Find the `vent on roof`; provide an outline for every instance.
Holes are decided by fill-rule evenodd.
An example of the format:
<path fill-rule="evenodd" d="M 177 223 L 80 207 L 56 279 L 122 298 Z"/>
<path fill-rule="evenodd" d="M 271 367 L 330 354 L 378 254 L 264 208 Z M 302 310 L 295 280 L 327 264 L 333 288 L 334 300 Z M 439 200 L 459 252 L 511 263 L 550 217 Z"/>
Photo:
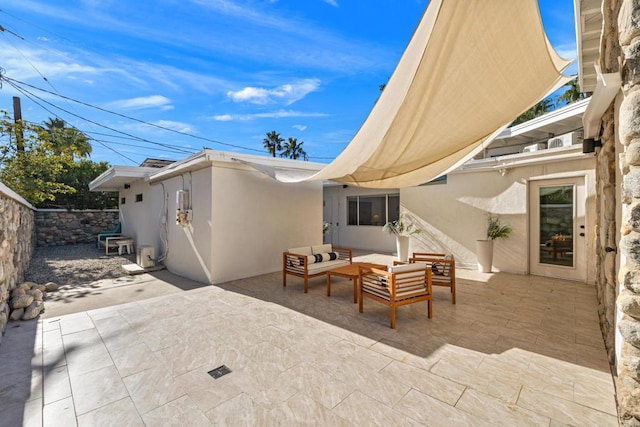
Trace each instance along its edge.
<path fill-rule="evenodd" d="M 534 144 L 526 146 L 523 148 L 522 152 L 533 152 L 541 150 L 543 150 L 546 148 L 546 144 L 544 143 L 536 143 L 538 144 Z"/>

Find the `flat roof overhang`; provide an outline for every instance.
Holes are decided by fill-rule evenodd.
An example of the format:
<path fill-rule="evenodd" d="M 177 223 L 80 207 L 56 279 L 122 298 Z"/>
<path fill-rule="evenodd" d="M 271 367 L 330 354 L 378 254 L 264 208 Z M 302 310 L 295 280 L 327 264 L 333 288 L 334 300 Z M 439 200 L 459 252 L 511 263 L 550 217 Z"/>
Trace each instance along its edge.
<path fill-rule="evenodd" d="M 152 173 L 159 170 L 157 168 L 132 166 L 112 166 L 90 183 L 89 188 L 90 191 L 119 191 L 124 189 L 125 184 L 130 184 L 134 181 L 140 180 L 144 180 Z"/>

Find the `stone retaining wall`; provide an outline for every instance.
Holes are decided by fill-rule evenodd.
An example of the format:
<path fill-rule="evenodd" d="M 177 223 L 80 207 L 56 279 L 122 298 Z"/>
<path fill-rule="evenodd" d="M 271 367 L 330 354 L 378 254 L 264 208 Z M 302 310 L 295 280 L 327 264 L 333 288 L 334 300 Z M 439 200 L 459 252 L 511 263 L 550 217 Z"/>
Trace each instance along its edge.
<path fill-rule="evenodd" d="M 0 342 L 8 320 L 10 308 L 8 302 L 10 293 L 24 278 L 24 274 L 29 264 L 33 252 L 34 232 L 34 212 L 31 205 L 5 186 L 0 183 Z"/>
<path fill-rule="evenodd" d="M 48 246 L 67 245 L 83 243 L 92 243 L 96 241 L 96 236 L 100 231 L 114 229 L 116 223 L 119 219 L 119 210 L 94 210 L 72 211 L 57 209 L 39 209 L 35 212 L 36 238 L 36 242 L 37 246 Z"/>

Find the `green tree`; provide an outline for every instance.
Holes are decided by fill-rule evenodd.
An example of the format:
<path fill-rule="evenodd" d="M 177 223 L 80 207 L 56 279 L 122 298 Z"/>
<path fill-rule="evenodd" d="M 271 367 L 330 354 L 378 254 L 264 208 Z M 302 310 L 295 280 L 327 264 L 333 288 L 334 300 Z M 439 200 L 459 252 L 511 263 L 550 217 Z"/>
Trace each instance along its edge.
<path fill-rule="evenodd" d="M 53 207 L 71 209 L 118 209 L 118 192 L 93 192 L 89 191 L 89 183 L 109 168 L 108 162 L 96 162 L 86 159 L 82 159 L 71 164 L 65 173 L 58 178 L 62 183 L 75 189 L 75 193 L 57 194 L 54 201 L 39 203 L 37 207 Z"/>
<path fill-rule="evenodd" d="M 556 102 L 556 105 L 564 105 L 572 103 L 586 98 L 585 93 L 581 92 L 578 81 L 578 78 L 576 77 L 565 85 L 564 87 L 569 87 L 563 94 L 559 96 Z"/>
<path fill-rule="evenodd" d="M 511 124 L 511 126 L 526 122 L 542 115 L 554 109 L 553 101 L 549 98 L 545 98 L 523 113 L 514 120 Z"/>
<path fill-rule="evenodd" d="M 283 151 L 279 156 L 294 159 L 301 159 L 305 161 L 309 160 L 306 152 L 302 146 L 305 142 L 298 142 L 296 138 L 289 137 L 287 141 L 283 146 Z"/>
<path fill-rule="evenodd" d="M 91 151 L 89 139 L 77 129 L 67 127 L 61 119 L 51 119 L 42 126 L 11 121 L 5 111 L 0 122 L 0 180 L 36 207 L 64 207 L 70 209 L 100 209 L 117 207 L 117 193 L 88 192 L 88 183 L 110 166 L 105 162 L 98 163 L 85 159 Z M 15 138 L 21 131 L 24 135 L 24 151 L 18 151 Z"/>
<path fill-rule="evenodd" d="M 46 200 L 55 200 L 56 194 L 62 194 L 71 193 L 75 191 L 72 187 L 60 182 L 59 178 L 68 168 L 72 161 L 71 156 L 60 154 L 55 154 L 53 148 L 50 137 L 40 125 L 25 124 L 21 121 L 15 123 L 9 119 L 5 111 L 3 117 L 0 121 L 0 180 L 23 197 L 34 206 Z M 24 151 L 18 151 L 15 136 L 21 132 L 24 134 Z"/>
<path fill-rule="evenodd" d="M 285 142 L 284 138 L 281 138 L 280 134 L 274 130 L 266 134 L 266 138 L 263 141 L 263 145 L 266 150 L 274 157 L 276 157 L 277 152 L 282 150 L 282 142 Z"/>
<path fill-rule="evenodd" d="M 88 157 L 92 150 L 88 137 L 74 127 L 68 127 L 64 120 L 57 118 L 49 118 L 48 121 L 43 122 L 46 131 L 49 135 L 54 153 L 58 155 L 63 154 L 68 154 L 73 158 L 76 156 L 83 158 Z"/>

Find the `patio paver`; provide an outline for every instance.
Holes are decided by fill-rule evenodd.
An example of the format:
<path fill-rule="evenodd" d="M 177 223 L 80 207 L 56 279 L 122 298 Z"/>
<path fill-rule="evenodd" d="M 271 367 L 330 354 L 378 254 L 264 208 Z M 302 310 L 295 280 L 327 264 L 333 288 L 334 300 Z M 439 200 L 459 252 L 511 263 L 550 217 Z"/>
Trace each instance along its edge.
<path fill-rule="evenodd" d="M 448 289 L 434 288 L 434 318 L 427 319 L 426 302 L 399 308 L 396 331 L 389 328 L 387 307 L 365 300 L 364 313 L 359 314 L 349 286 L 336 286 L 330 298 L 326 297 L 324 278 L 311 279 L 308 295 L 302 292 L 302 281 L 291 279 L 283 289 L 279 272 L 214 286 L 200 287 L 135 302 L 34 321 L 9 324 L 0 346 L 0 418 L 16 425 L 166 425 L 170 423 L 194 425 L 506 425 L 617 425 L 613 383 L 599 329 L 594 287 L 567 281 L 502 273 L 488 274 L 458 269 L 457 305 L 451 304 Z M 206 373 L 224 363 L 232 372 L 216 380 Z M 362 257 L 362 261 L 389 263 L 389 259 Z"/>

